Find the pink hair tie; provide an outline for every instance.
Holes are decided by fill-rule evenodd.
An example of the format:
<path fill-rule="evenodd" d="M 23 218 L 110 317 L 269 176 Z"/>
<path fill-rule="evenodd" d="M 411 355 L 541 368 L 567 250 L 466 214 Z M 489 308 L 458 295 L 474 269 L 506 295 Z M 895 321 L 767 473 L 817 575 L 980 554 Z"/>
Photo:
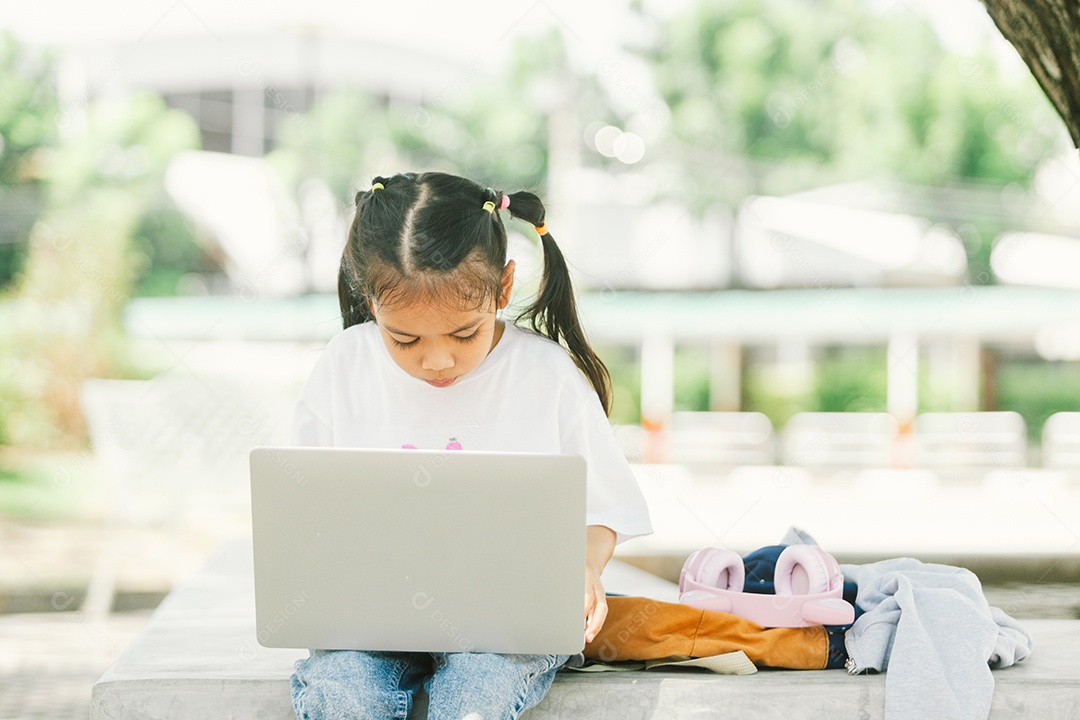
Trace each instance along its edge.
<path fill-rule="evenodd" d="M 499 207 L 500 210 L 504 210 L 508 208 L 510 203 L 510 196 L 503 194 L 501 200 Z"/>

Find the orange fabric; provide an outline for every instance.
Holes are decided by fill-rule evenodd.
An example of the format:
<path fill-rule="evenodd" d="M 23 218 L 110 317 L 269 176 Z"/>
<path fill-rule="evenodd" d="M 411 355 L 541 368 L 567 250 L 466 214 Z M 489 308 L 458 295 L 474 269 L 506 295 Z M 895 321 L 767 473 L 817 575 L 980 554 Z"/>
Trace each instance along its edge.
<path fill-rule="evenodd" d="M 817 670 L 826 668 L 828 654 L 828 639 L 823 626 L 799 628 L 764 628 L 748 620 L 726 613 L 703 610 L 682 604 L 668 603 L 641 597 L 608 597 L 608 615 L 601 630 L 583 651 L 586 658 L 603 663 L 676 657 L 705 657 L 742 650 L 755 665 L 781 668 Z"/>

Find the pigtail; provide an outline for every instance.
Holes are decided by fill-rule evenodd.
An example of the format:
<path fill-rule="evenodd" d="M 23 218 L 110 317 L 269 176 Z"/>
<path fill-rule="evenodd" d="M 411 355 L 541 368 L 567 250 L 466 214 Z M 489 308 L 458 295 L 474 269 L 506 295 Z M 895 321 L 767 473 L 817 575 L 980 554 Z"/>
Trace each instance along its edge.
<path fill-rule="evenodd" d="M 355 196 L 356 212 L 349 234 L 349 239 L 343 251 L 339 268 L 338 283 L 339 305 L 344 329 L 375 319 L 369 303 L 358 284 L 358 274 L 351 257 L 361 240 L 360 233 L 361 219 L 365 209 L 376 193 L 382 191 L 390 181 L 382 177 L 375 177 L 372 182 L 372 189 L 357 192 Z"/>
<path fill-rule="evenodd" d="M 611 396 L 610 375 L 605 365 L 588 343 L 578 316 L 570 275 L 564 258 L 544 223 L 546 210 L 537 195 L 527 192 L 518 192 L 510 195 L 509 211 L 512 216 L 529 222 L 540 231 L 544 257 L 544 267 L 538 297 L 518 316 L 517 321 L 527 320 L 533 330 L 565 346 L 578 366 L 587 377 L 597 393 L 606 414 L 610 414 Z"/>
<path fill-rule="evenodd" d="M 350 270 L 348 247 L 343 253 L 338 275 L 338 288 L 339 304 L 344 329 L 369 321 L 374 319 L 370 306 L 366 299 L 355 284 L 354 275 Z"/>

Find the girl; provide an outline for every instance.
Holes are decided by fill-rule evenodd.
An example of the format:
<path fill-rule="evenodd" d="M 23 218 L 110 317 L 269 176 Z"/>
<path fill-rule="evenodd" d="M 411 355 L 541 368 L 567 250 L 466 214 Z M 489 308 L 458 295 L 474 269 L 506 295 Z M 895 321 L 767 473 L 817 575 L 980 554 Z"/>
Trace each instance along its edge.
<path fill-rule="evenodd" d="M 443 172 L 376 178 L 370 190 L 356 194 L 356 212 L 339 270 L 339 299 L 345 330 L 328 343 L 301 395 L 296 413 L 295 436 L 300 445 L 521 451 L 580 454 L 587 460 L 587 538 L 584 609 L 586 641 L 591 641 L 603 623 L 608 609 L 599 577 L 617 542 L 651 532 L 646 503 L 609 429 L 610 380 L 605 366 L 589 346 L 578 320 L 567 266 L 544 222 L 546 212 L 538 197 L 526 191 L 505 195 Z M 293 705 L 298 718 L 405 718 L 419 686 L 428 689 L 430 718 L 515 718 L 542 699 L 567 656 L 472 653 L 408 653 L 312 650 L 309 658 L 297 662 L 292 682 Z M 502 210 L 535 226 L 543 244 L 544 268 L 538 298 L 518 317 L 528 321 L 531 331 L 500 319 L 497 311 L 508 307 L 514 279 L 514 260 L 506 261 L 507 241 Z"/>

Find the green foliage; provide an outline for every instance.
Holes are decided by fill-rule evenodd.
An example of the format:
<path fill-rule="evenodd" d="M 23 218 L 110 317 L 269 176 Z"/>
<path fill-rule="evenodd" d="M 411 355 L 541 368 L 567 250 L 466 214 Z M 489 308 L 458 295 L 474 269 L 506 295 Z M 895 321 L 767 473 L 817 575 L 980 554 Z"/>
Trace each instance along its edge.
<path fill-rule="evenodd" d="M 58 109 L 55 84 L 52 79 L 52 62 L 49 56 L 25 49 L 9 32 L 0 32 L 0 182 L 14 183 L 33 175 L 27 153 L 33 149 L 54 144 L 56 139 L 56 124 L 54 119 Z"/>
<path fill-rule="evenodd" d="M 546 132 L 544 115 L 529 107 L 523 102 L 508 98 L 505 89 L 481 84 L 471 92 L 468 100 L 456 100 L 438 108 L 418 108 L 408 121 L 397 126 L 396 142 L 412 163 L 419 167 L 444 169 L 511 191 L 521 188 L 536 188 L 544 182 L 547 168 Z"/>
<path fill-rule="evenodd" d="M 321 100 L 301 121 L 284 126 L 277 151 L 270 154 L 271 161 L 295 188 L 311 176 L 325 180 L 344 207 L 351 208 L 356 191 L 367 189 L 373 176 L 408 171 L 441 170 L 457 173 L 505 190 L 542 189 L 548 173 L 548 116 L 560 108 L 570 108 L 581 116 L 602 117 L 611 114 L 594 79 L 577 76 L 568 69 L 565 48 L 561 35 L 555 30 L 516 42 L 508 62 L 500 68 L 489 67 L 478 57 L 440 91 L 418 104 L 389 101 L 353 88 L 338 91 Z"/>
<path fill-rule="evenodd" d="M 34 221 L 41 208 L 41 191 L 38 183 L 42 156 L 38 149 L 55 144 L 57 103 L 55 84 L 51 78 L 52 62 L 49 56 L 22 47 L 9 32 L 0 32 L 0 290 L 9 285 L 21 271 L 28 253 L 26 241 Z"/>
<path fill-rule="evenodd" d="M 783 427 L 791 416 L 798 412 L 807 410 L 810 405 L 809 389 L 801 382 L 791 384 L 784 376 L 784 369 L 770 363 L 752 362 L 745 367 L 742 379 L 743 383 L 744 411 L 761 412 L 767 416 L 775 428 Z"/>
<path fill-rule="evenodd" d="M 708 411 L 710 402 L 709 381 L 709 357 L 708 348 L 701 346 L 677 346 L 674 363 L 674 407 L 676 411 Z"/>
<path fill-rule="evenodd" d="M 812 396 L 812 404 L 807 410 L 826 412 L 886 412 L 886 395 L 888 362 L 886 348 L 856 346 L 851 347 L 833 347 L 825 349 L 817 361 L 815 386 Z"/>
<path fill-rule="evenodd" d="M 132 233 L 130 253 L 134 275 L 131 293 L 135 296 L 171 296 L 180 294 L 179 285 L 181 278 L 191 273 L 212 273 L 220 270 L 208 257 L 204 248 L 198 244 L 191 222 L 186 216 L 171 206 L 161 205 L 147 211 Z"/>
<path fill-rule="evenodd" d="M 1054 413 L 1067 411 L 1074 412 L 1080 409 L 1080 376 L 1075 362 L 1057 362 L 1008 360 L 1000 363 L 996 372 L 997 394 L 997 409 L 1016 411 L 1024 417 L 1030 439 L 1037 442 L 1041 437 L 1042 428 L 1047 418 Z"/>
<path fill-rule="evenodd" d="M 597 349 L 598 354 L 607 366 L 612 378 L 613 400 L 611 419 L 612 424 L 638 424 L 641 420 L 640 396 L 641 392 L 641 375 L 640 360 L 636 348 L 625 346 L 604 346 Z M 706 348 L 691 346 L 679 346 L 676 351 L 674 396 L 675 410 L 707 410 L 709 406 L 709 393 L 708 354 Z"/>
<path fill-rule="evenodd" d="M 107 510 L 102 505 L 102 500 L 108 497 L 102 478 L 93 466 L 89 451 L 83 453 L 15 455 L 10 453 L 0 454 L 0 518 L 17 518 L 21 520 L 50 521 L 98 521 Z"/>
<path fill-rule="evenodd" d="M 763 412 L 777 428 L 783 427 L 794 413 L 804 411 L 833 412 L 887 412 L 887 359 L 886 348 L 869 346 L 837 347 L 824 348 L 815 360 L 811 376 L 792 377 L 791 369 L 759 357 L 744 369 L 744 410 Z M 1016 411 L 1024 417 L 1030 441 L 1039 443 L 1045 420 L 1053 413 L 1080 410 L 1080 376 L 1074 363 L 1011 359 L 1000 362 L 996 372 L 997 404 L 993 409 Z M 640 367 L 633 348 L 603 348 L 601 355 L 611 371 L 617 399 L 611 421 L 630 425 L 640 422 Z M 708 358 L 702 348 L 679 347 L 676 359 L 675 401 L 677 410 L 708 410 Z M 939 378 L 921 364 L 919 382 L 920 412 L 951 412 L 956 410 L 955 399 Z"/>
<path fill-rule="evenodd" d="M 80 202 L 85 189 L 102 188 L 122 188 L 134 193 L 133 199 L 143 202 L 160 194 L 165 170 L 172 158 L 181 151 L 200 147 L 199 131 L 193 120 L 184 112 L 168 108 L 160 96 L 149 94 L 137 94 L 118 99 L 103 100 L 87 107 L 87 131 L 64 143 L 50 160 L 49 175 L 52 202 Z"/>
<path fill-rule="evenodd" d="M 35 229 L 33 251 L 18 291 L 20 296 L 41 301 L 67 301 L 77 298 L 86 304 L 93 323 L 109 324 L 114 321 L 130 290 L 134 269 L 129 249 L 132 235 L 146 213 L 163 199 L 162 179 L 169 161 L 177 152 L 198 146 L 198 131 L 187 114 L 167 108 L 159 96 L 136 95 L 92 104 L 87 109 L 87 130 L 52 151 L 48 165 L 48 195 L 41 223 Z"/>
<path fill-rule="evenodd" d="M 0 442 L 26 448 L 64 448 L 80 444 L 84 431 L 78 400 L 78 384 L 87 377 L 112 376 L 122 357 L 123 342 L 119 325 L 120 312 L 129 295 L 137 270 L 131 242 L 147 211 L 162 199 L 162 178 L 168 162 L 178 151 L 198 146 L 198 132 L 188 115 L 167 108 L 159 96 L 139 95 L 87 106 L 86 131 L 50 151 L 45 175 L 48 191 L 41 219 L 34 227 L 30 244 L 31 252 L 11 300 L 15 307 L 0 308 L 10 314 L 11 322 L 0 323 L 0 405 L 4 420 Z"/>
<path fill-rule="evenodd" d="M 886 411 L 887 361 L 885 348 L 868 346 L 838 347 L 823 348 L 811 361 L 812 367 L 779 364 L 760 356 L 750 361 L 744 371 L 743 380 L 744 410 L 764 413 L 775 427 L 783 427 L 791 416 L 798 412 L 853 412 Z"/>
<path fill-rule="evenodd" d="M 594 348 L 607 367 L 611 376 L 613 397 L 612 409 L 610 418 L 611 424 L 639 424 L 641 419 L 640 408 L 640 384 L 641 380 L 640 365 L 635 349 L 627 346 L 605 346 Z"/>
<path fill-rule="evenodd" d="M 21 271 L 29 254 L 27 241 L 33 225 L 41 211 L 43 201 L 41 184 L 37 182 L 22 182 L 11 184 L 0 182 L 0 291 L 13 283 Z"/>
<path fill-rule="evenodd" d="M 439 94 L 409 114 L 406 122 L 398 124 L 395 140 L 409 158 L 422 166 L 442 167 L 503 189 L 541 188 L 546 179 L 548 167 L 547 115 L 563 103 L 578 103 L 585 80 L 572 75 L 568 69 L 564 42 L 557 30 L 553 29 L 543 35 L 521 39 L 514 45 L 510 58 L 502 72 L 494 73 L 478 59 Z"/>
<path fill-rule="evenodd" d="M 747 192 L 784 192 L 832 182 L 879 177 L 931 184 L 966 178 L 1029 184 L 1035 165 L 1052 151 L 1062 149 L 1067 136 L 1033 79 L 1006 80 L 987 50 L 970 59 L 946 52 L 927 21 L 894 4 L 885 13 L 856 0 L 701 0 L 663 25 L 655 44 L 647 51 L 658 87 L 671 109 L 673 137 L 689 148 L 686 187 L 678 190 L 704 204 L 721 198 L 735 204 Z M 755 161 L 748 178 L 727 158 L 745 154 Z"/>
<path fill-rule="evenodd" d="M 268 158 L 293 186 L 298 187 L 306 178 L 317 177 L 327 182 L 336 197 L 344 204 L 351 204 L 356 191 L 369 187 L 371 175 L 383 170 L 379 166 L 381 158 L 395 153 L 390 134 L 390 111 L 385 103 L 365 92 L 347 89 L 338 91 L 321 100 L 310 112 L 295 123 L 288 123 L 283 126 L 277 149 Z"/>

